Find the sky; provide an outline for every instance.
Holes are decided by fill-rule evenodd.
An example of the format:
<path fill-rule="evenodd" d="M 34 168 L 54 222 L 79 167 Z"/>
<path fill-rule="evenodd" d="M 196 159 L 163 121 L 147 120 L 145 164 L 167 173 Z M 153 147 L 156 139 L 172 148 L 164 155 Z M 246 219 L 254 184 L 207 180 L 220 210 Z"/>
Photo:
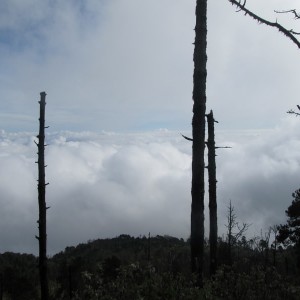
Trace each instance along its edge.
<path fill-rule="evenodd" d="M 47 92 L 46 121 L 50 127 L 47 131 L 46 168 L 48 213 L 48 251 L 51 255 L 69 246 L 97 238 L 113 237 L 124 233 L 133 235 L 164 234 L 188 238 L 190 229 L 191 143 L 183 139 L 180 133 L 191 136 L 193 73 L 193 49 L 195 18 L 195 0 L 87 0 L 44 0 L 5 0 L 0 2 L 0 196 L 0 253 L 7 251 L 38 253 L 38 244 L 34 237 L 37 233 L 37 159 L 35 142 L 38 129 L 39 98 L 42 91 Z M 275 29 L 260 25 L 234 8 L 227 0 L 208 1 L 208 47 L 207 110 L 213 110 L 216 120 L 216 143 L 221 146 L 231 146 L 231 149 L 219 149 L 217 159 L 219 234 L 224 236 L 227 208 L 231 199 L 239 221 L 251 224 L 248 236 L 264 234 L 268 227 L 286 221 L 284 212 L 292 200 L 291 194 L 299 187 L 300 166 L 299 139 L 300 119 L 285 113 L 298 105 L 298 82 L 300 66 L 300 49 Z M 296 0 L 270 1 L 247 0 L 248 8 L 271 21 L 277 20 L 288 28 L 300 31 L 300 23 L 290 15 L 278 15 L 273 11 L 300 7 Z M 208 215 L 206 194 L 206 235 L 208 235 Z"/>

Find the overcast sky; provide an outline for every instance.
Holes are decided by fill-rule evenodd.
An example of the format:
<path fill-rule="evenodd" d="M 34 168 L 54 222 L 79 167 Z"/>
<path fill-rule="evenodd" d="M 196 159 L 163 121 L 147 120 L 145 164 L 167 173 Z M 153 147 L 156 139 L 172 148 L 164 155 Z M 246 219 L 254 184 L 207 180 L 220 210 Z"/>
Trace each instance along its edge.
<path fill-rule="evenodd" d="M 192 105 L 193 49 L 195 18 L 195 0 L 69 0 L 63 1 L 5 0 L 0 2 L 0 159 L 1 163 L 0 202 L 0 251 L 37 252 L 37 226 L 36 151 L 34 141 L 38 129 L 39 93 L 45 90 L 47 94 L 46 117 L 48 128 L 46 158 L 47 164 L 46 177 L 50 184 L 47 188 L 48 214 L 48 247 L 51 254 L 75 244 L 100 237 L 111 237 L 124 233 L 136 235 L 151 233 L 172 235 L 188 238 L 190 225 L 191 144 L 181 138 L 180 132 L 191 135 Z M 215 117 L 219 122 L 216 126 L 217 144 L 231 146 L 230 150 L 219 150 L 217 160 L 218 176 L 219 223 L 220 235 L 225 231 L 226 208 L 231 198 L 240 222 L 252 223 L 250 235 L 255 234 L 285 220 L 284 211 L 292 200 L 291 193 L 299 187 L 300 161 L 300 120 L 285 113 L 300 103 L 298 96 L 300 61 L 300 49 L 276 30 L 257 23 L 236 10 L 227 0 L 209 0 L 208 5 L 208 57 L 207 110 L 213 109 Z M 248 7 L 263 17 L 300 31 L 300 23 L 290 15 L 276 15 L 273 10 L 300 8 L 297 0 L 247 0 Z"/>

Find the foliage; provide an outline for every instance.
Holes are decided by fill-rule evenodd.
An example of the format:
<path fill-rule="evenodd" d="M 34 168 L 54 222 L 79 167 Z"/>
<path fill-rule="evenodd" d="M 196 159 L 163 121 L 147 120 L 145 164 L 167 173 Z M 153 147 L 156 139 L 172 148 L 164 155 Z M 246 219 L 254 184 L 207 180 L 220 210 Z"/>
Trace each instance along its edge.
<path fill-rule="evenodd" d="M 192 276 L 186 277 L 181 274 L 173 274 L 169 272 L 157 273 L 151 264 L 143 268 L 138 264 L 129 264 L 131 265 L 121 267 L 117 276 L 110 281 L 103 280 L 103 270 L 100 265 L 97 275 L 86 272 L 82 275 L 85 283 L 84 289 L 77 293 L 74 299 L 78 300 L 87 299 L 95 300 L 100 299 L 111 300 L 120 299 L 129 300 L 149 299 L 158 300 L 162 299 L 166 300 L 185 299 L 205 299 L 209 300 L 218 299 L 263 299 L 267 300 L 286 299 L 298 299 L 300 288 L 289 283 L 273 268 L 264 269 L 260 267 L 252 267 L 249 272 L 241 272 L 237 266 L 230 267 L 226 266 L 221 266 L 213 280 L 206 280 L 203 289 L 199 289 L 194 283 L 197 281 Z"/>
<path fill-rule="evenodd" d="M 281 225 L 278 227 L 279 233 L 277 239 L 280 243 L 284 243 L 285 245 L 290 244 L 299 244 L 300 242 L 300 189 L 298 189 L 291 195 L 294 199 L 291 204 L 285 212 L 288 218 L 287 223 L 288 224 Z"/>
<path fill-rule="evenodd" d="M 289 283 L 277 272 L 275 268 L 270 267 L 265 270 L 259 266 L 252 267 L 249 272 L 241 271 L 235 264 L 233 267 L 223 266 L 219 269 L 214 279 L 215 280 L 207 281 L 204 289 L 206 299 L 226 299 L 230 300 L 237 299 L 237 300 L 242 299 L 246 300 L 255 299 L 273 300 L 288 299 L 292 300 L 297 299 L 300 291 L 300 288 Z"/>
<path fill-rule="evenodd" d="M 0 256 L 1 287 L 4 299 L 25 300 L 29 300 L 38 299 L 39 289 L 38 273 L 37 264 L 37 258 L 32 255 L 22 254 L 18 254 L 6 252 Z"/>
<path fill-rule="evenodd" d="M 75 299 L 89 299 L 93 300 L 100 299 L 110 300 L 117 299 L 127 300 L 152 299 L 198 299 L 202 292 L 198 289 L 191 286 L 181 274 L 173 274 L 168 272 L 158 273 L 156 272 L 154 267 L 150 265 L 142 267 L 138 263 L 120 267 L 117 277 L 109 281 L 105 281 L 103 270 L 100 265 L 98 272 L 95 275 L 87 272 L 83 273 L 83 278 L 85 282 L 85 288 L 77 293 Z"/>
<path fill-rule="evenodd" d="M 228 267 L 227 251 L 228 243 L 226 238 L 218 240 L 218 258 L 219 264 L 218 271 L 212 279 L 208 279 L 209 255 L 209 244 L 205 243 L 205 277 L 203 290 L 196 287 L 196 279 L 190 272 L 190 251 L 189 242 L 169 236 L 143 237 L 135 238 L 127 235 L 123 235 L 112 239 L 97 240 L 71 247 L 49 259 L 49 285 L 50 299 L 60 300 L 99 299 L 109 300 L 116 299 L 177 299 L 206 299 L 210 300 L 223 299 L 295 299 L 294 293 L 299 291 L 299 277 L 296 271 L 294 251 L 293 247 L 275 249 L 270 247 L 264 236 L 258 237 L 248 240 L 243 235 L 232 247 L 232 251 L 234 263 Z M 0 254 L 0 270 L 2 275 L 4 292 L 3 299 L 24 299 L 36 300 L 40 299 L 37 260 L 33 255 L 25 255 L 10 253 Z M 273 259 L 273 253 L 276 253 L 276 265 Z"/>

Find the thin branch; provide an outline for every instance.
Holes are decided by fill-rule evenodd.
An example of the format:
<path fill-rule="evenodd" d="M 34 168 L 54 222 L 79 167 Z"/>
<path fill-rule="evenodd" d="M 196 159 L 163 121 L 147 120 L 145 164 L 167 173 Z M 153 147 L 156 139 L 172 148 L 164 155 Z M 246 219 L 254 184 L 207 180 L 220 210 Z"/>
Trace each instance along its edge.
<path fill-rule="evenodd" d="M 290 10 L 282 11 L 278 11 L 274 10 L 274 12 L 279 14 L 288 13 L 293 13 L 294 15 L 294 19 L 300 19 L 300 15 L 297 13 L 296 9 L 292 9 Z"/>
<path fill-rule="evenodd" d="M 291 109 L 292 110 L 287 111 L 288 114 L 293 114 L 297 116 L 300 116 L 300 113 L 298 113 Z M 297 105 L 298 110 L 300 111 L 300 105 Z"/>
<path fill-rule="evenodd" d="M 233 147 L 227 146 L 222 146 L 218 147 L 218 146 L 214 148 L 216 149 L 224 149 L 231 148 Z"/>
<path fill-rule="evenodd" d="M 238 240 L 249 228 L 252 224 L 243 223 L 241 227 L 238 222 L 236 225 L 236 226 L 238 230 L 239 231 L 234 234 L 236 239 Z"/>
<path fill-rule="evenodd" d="M 213 120 L 215 123 L 219 123 L 217 120 L 213 119 Z M 207 114 L 205 116 L 207 117 L 211 114 Z"/>
<path fill-rule="evenodd" d="M 295 31 L 291 29 L 290 32 L 294 35 L 300 35 L 300 32 L 295 32 Z"/>
<path fill-rule="evenodd" d="M 186 136 L 182 134 L 181 134 L 183 138 L 184 138 L 189 141 L 193 141 L 193 139 Z"/>
<path fill-rule="evenodd" d="M 244 3 L 240 5 L 243 7 L 245 7 L 246 3 L 247 0 L 244 0 Z M 241 9 L 240 7 L 237 11 L 237 12 L 241 11 Z M 240 1 L 239 2 L 240 4 Z"/>
<path fill-rule="evenodd" d="M 284 27 L 280 24 L 276 22 L 271 22 L 260 17 L 249 10 L 245 7 L 246 2 L 245 0 L 243 4 L 241 4 L 241 0 L 238 1 L 234 0 L 228 0 L 231 4 L 236 6 L 239 10 L 240 11 L 242 11 L 246 14 L 244 15 L 248 15 L 258 22 L 258 23 L 267 25 L 276 28 L 287 37 L 293 41 L 297 46 L 300 50 L 300 43 L 294 35 L 299 34 L 291 30 L 289 30 Z"/>
<path fill-rule="evenodd" d="M 300 116 L 300 113 L 298 113 L 293 110 L 290 110 L 286 112 L 289 114 L 294 114 L 296 116 Z"/>

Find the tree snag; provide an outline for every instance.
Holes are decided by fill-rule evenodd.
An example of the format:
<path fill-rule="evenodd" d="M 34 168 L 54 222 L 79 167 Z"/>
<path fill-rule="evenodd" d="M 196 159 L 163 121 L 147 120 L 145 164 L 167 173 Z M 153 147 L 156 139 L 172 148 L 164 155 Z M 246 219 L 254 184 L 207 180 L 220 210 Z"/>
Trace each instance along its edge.
<path fill-rule="evenodd" d="M 38 194 L 39 216 L 38 224 L 39 232 L 39 236 L 35 238 L 37 238 L 39 242 L 39 272 L 40 280 L 41 296 L 41 300 L 48 300 L 49 296 L 48 288 L 47 267 L 47 243 L 46 220 L 46 209 L 47 211 L 45 196 L 46 191 L 45 174 L 45 156 L 44 152 L 45 148 L 45 108 L 46 102 L 45 100 L 46 96 L 46 92 L 41 92 L 40 95 L 40 102 L 39 100 L 40 107 L 39 130 L 38 141 L 37 145 L 38 149 Z"/>
<path fill-rule="evenodd" d="M 191 211 L 191 268 L 193 273 L 197 273 L 199 282 L 198 283 L 201 287 L 203 283 L 203 264 L 204 242 L 204 195 L 205 191 L 204 178 L 204 170 L 205 166 L 204 161 L 205 139 L 205 117 L 206 103 L 207 53 L 207 0 L 197 0 L 196 5 L 196 10 L 195 43 L 194 54 L 193 58 L 194 62 L 193 87 L 193 109 L 192 132 L 193 136 L 192 165 L 192 183 L 191 194 L 192 198 Z"/>
<path fill-rule="evenodd" d="M 217 195 L 216 191 L 217 187 L 216 186 L 217 182 L 216 177 L 216 163 L 215 156 L 216 158 L 215 148 L 216 150 L 215 143 L 214 124 L 215 122 L 212 109 L 209 114 L 206 115 L 207 119 L 208 127 L 208 138 L 207 142 L 208 154 L 208 167 L 209 189 L 209 204 L 210 226 L 209 240 L 210 248 L 210 274 L 211 276 L 215 275 L 217 267 L 217 238 L 218 234 L 217 217 Z"/>

